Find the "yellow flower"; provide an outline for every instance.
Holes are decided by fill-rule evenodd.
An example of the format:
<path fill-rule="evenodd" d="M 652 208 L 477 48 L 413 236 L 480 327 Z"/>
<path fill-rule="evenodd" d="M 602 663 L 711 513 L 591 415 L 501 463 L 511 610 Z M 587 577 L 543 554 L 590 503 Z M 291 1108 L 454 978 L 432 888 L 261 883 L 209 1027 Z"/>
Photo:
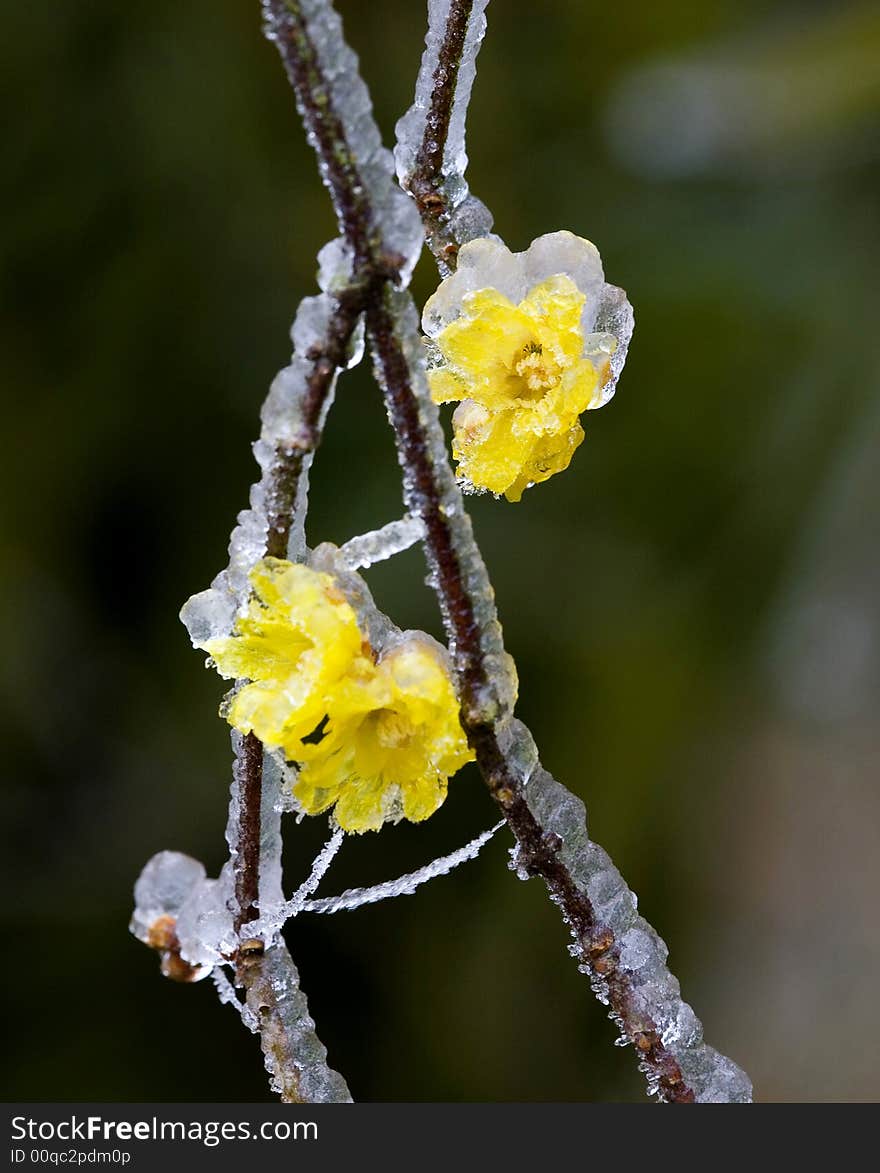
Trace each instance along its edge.
<path fill-rule="evenodd" d="M 470 242 L 461 249 L 457 272 L 445 280 L 425 307 L 424 327 L 432 342 L 428 379 L 435 402 L 461 401 L 453 417 L 453 453 L 460 476 L 468 486 L 519 500 L 524 489 L 566 468 L 584 435 L 578 417 L 586 410 L 601 407 L 612 395 L 632 326 L 632 314 L 623 292 L 605 284 L 600 259 L 594 245 L 561 231 L 538 238 L 526 252 L 512 255 L 501 242 L 487 238 Z"/>
<path fill-rule="evenodd" d="M 335 805 L 334 816 L 343 830 L 357 832 L 379 829 L 387 819 L 420 821 L 430 816 L 446 798 L 448 778 L 473 757 L 459 723 L 459 707 L 441 649 L 426 636 L 411 635 L 385 654 L 369 673 L 351 676 L 335 694 L 322 741 L 304 744 L 299 752 L 301 768 L 294 792 L 303 810 L 314 815 Z"/>
<path fill-rule="evenodd" d="M 327 696 L 362 662 L 369 665 L 355 611 L 335 585 L 331 576 L 302 565 L 267 557 L 255 566 L 250 576 L 253 591 L 246 614 L 236 621 L 234 635 L 211 639 L 200 645 L 209 653 L 222 676 L 248 681 L 231 699 L 223 712 L 231 725 L 243 733 L 253 732 L 266 746 L 288 750 L 313 731 L 327 714 Z"/>
<path fill-rule="evenodd" d="M 265 558 L 253 568 L 249 578 L 253 592 L 246 613 L 235 621 L 232 635 L 210 639 L 198 645 L 208 652 L 222 676 L 245 681 L 221 710 L 231 725 L 243 733 L 253 732 L 267 747 L 282 749 L 288 760 L 302 764 L 294 790 L 304 812 L 315 815 L 335 805 L 334 817 L 345 831 L 377 830 L 387 819 L 423 820 L 435 811 L 445 799 L 448 778 L 472 757 L 459 721 L 459 708 L 444 650 L 426 635 L 409 632 L 377 659 L 359 626 L 358 616 L 329 573 L 274 558 Z"/>

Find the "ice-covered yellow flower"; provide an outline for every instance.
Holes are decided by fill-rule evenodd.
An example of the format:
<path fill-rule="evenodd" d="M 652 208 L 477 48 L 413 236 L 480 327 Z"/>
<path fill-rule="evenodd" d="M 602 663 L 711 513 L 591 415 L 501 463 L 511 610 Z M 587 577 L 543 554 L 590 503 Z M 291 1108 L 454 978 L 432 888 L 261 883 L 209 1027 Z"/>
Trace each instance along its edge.
<path fill-rule="evenodd" d="M 539 237 L 524 253 L 512 254 L 500 241 L 484 237 L 462 247 L 456 272 L 444 281 L 425 307 L 423 326 L 432 342 L 428 378 L 436 402 L 461 401 L 453 417 L 455 458 L 464 484 L 519 500 L 524 489 L 566 468 L 584 435 L 578 417 L 586 410 L 602 406 L 612 396 L 632 328 L 632 314 L 623 292 L 605 284 L 598 252 L 592 244 L 566 231 Z"/>
<path fill-rule="evenodd" d="M 302 765 L 294 790 L 304 812 L 315 815 L 335 805 L 334 817 L 345 831 L 377 830 L 388 819 L 422 820 L 434 812 L 445 798 L 448 778 L 472 757 L 460 724 L 458 704 L 445 651 L 425 634 L 409 632 L 378 657 L 360 627 L 357 613 L 330 574 L 279 559 L 265 557 L 250 573 L 252 592 L 246 612 L 235 621 L 232 634 L 200 642 L 224 677 L 245 681 L 222 709 L 229 723 L 243 734 L 253 732 L 266 746 L 281 749 L 288 760 Z"/>
<path fill-rule="evenodd" d="M 358 832 L 377 829 L 387 820 L 403 817 L 418 822 L 433 814 L 446 798 L 448 778 L 473 757 L 459 723 L 459 707 L 441 648 L 426 636 L 411 634 L 384 654 L 370 673 L 351 676 L 335 694 L 322 741 L 303 745 L 300 754 L 301 768 L 294 792 L 304 811 L 313 815 L 335 805 L 334 816 L 344 830 Z"/>
<path fill-rule="evenodd" d="M 253 732 L 267 747 L 283 748 L 288 755 L 326 717 L 328 698 L 347 676 L 372 666 L 354 610 L 328 574 L 280 559 L 264 558 L 250 573 L 252 593 L 246 614 L 236 620 L 233 635 L 208 640 L 200 645 L 208 652 L 222 676 L 249 681 L 234 694 L 224 711 L 230 725 L 244 733 Z"/>

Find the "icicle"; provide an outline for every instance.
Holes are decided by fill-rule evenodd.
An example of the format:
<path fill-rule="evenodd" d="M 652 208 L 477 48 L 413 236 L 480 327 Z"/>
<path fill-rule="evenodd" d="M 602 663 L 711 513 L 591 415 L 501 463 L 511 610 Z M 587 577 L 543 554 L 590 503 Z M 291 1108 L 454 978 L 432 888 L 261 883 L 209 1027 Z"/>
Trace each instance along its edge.
<path fill-rule="evenodd" d="M 418 887 L 434 878 L 447 874 L 462 863 L 476 857 L 481 849 L 504 824 L 503 820 L 493 827 L 450 855 L 436 859 L 421 869 L 398 878 L 367 888 L 349 889 L 338 896 L 304 901 L 302 911 L 331 914 L 339 911 L 355 909 L 364 905 L 395 897 L 414 893 Z"/>

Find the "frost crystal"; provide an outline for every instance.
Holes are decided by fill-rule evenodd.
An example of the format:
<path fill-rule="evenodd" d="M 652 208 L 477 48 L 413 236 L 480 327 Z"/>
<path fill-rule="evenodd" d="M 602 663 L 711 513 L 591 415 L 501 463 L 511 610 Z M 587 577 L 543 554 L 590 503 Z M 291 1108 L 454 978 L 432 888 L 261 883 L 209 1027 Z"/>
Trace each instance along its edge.
<path fill-rule="evenodd" d="M 526 250 L 514 254 L 499 240 L 493 237 L 471 241 L 460 250 L 456 271 L 444 280 L 423 308 L 423 327 L 429 338 L 435 338 L 462 316 L 469 296 L 481 290 L 496 290 L 515 305 L 521 304 L 530 292 L 549 278 L 566 276 L 585 298 L 580 319 L 584 355 L 598 365 L 610 362 L 611 372 L 591 408 L 602 407 L 612 396 L 625 361 L 634 325 L 633 311 L 622 289 L 606 284 L 600 254 L 592 243 L 568 231 L 558 231 L 537 237 Z"/>
<path fill-rule="evenodd" d="M 447 874 L 462 863 L 475 858 L 483 847 L 503 825 L 503 820 L 461 848 L 447 856 L 436 859 L 421 869 L 390 881 L 366 888 L 349 889 L 337 896 L 305 901 L 302 905 L 302 911 L 331 914 L 343 910 L 351 910 L 368 904 L 395 897 L 414 893 L 418 887 L 434 878 Z"/>
<path fill-rule="evenodd" d="M 486 30 L 485 10 L 489 0 L 474 0 L 468 20 L 463 46 L 454 82 L 454 93 L 440 169 L 442 180 L 439 190 L 450 216 L 451 234 L 459 244 L 488 233 L 492 226 L 492 217 L 485 205 L 470 194 L 465 175 L 468 160 L 465 145 L 466 115 L 476 71 L 476 58 Z M 449 85 L 449 65 L 440 61 L 441 51 L 447 28 L 452 0 L 428 0 L 428 30 L 416 86 L 414 103 L 396 126 L 397 143 L 394 155 L 398 178 L 404 188 L 409 189 L 424 144 L 432 144 L 432 135 L 443 133 L 431 111 L 433 93 L 439 84 Z"/>
<path fill-rule="evenodd" d="M 211 976 L 221 1004 L 229 1004 L 238 1012 L 247 1028 L 254 1034 L 259 1030 L 259 1019 L 247 1005 L 241 1001 L 234 987 L 227 977 L 224 968 L 218 965 L 213 970 Z"/>
<path fill-rule="evenodd" d="M 358 536 L 345 543 L 340 549 L 341 558 L 347 567 L 352 570 L 367 568 L 376 563 L 390 558 L 410 548 L 424 537 L 425 531 L 424 524 L 420 518 L 407 515 L 403 518 L 387 524 L 381 528 Z"/>

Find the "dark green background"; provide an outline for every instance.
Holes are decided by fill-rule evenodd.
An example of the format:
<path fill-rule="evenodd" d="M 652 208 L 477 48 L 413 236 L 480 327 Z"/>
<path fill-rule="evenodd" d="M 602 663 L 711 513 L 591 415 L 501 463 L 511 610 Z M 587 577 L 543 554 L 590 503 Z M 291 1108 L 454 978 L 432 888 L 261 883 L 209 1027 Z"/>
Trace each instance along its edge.
<path fill-rule="evenodd" d="M 635 306 L 638 326 L 617 398 L 589 423 L 571 469 L 512 505 L 480 498 L 472 509 L 521 681 L 521 710 L 553 771 L 588 802 L 593 836 L 609 849 L 672 949 L 672 964 L 714 1043 L 750 1069 L 762 1099 L 877 1099 L 880 837 L 877 788 L 880 627 L 877 596 L 879 11 L 870 5 L 703 0 L 609 4 L 494 0 L 470 121 L 471 182 L 512 248 L 562 226 L 592 238 Z M 215 715 L 222 687 L 190 648 L 176 611 L 224 564 L 227 535 L 256 470 L 249 452 L 266 386 L 288 355 L 287 329 L 299 298 L 314 291 L 314 254 L 334 225 L 274 49 L 261 36 L 256 2 L 34 3 L 4 5 L 2 249 L 5 419 L 2 650 L 5 1004 L 10 1016 L 3 1066 L 5 1099 L 257 1100 L 268 1095 L 257 1046 L 205 985 L 185 988 L 160 980 L 154 958 L 126 933 L 134 877 L 153 851 L 176 847 L 220 868 L 230 756 L 226 728 Z M 502 833 L 476 862 L 406 899 L 326 920 L 302 918 L 289 935 L 322 1037 L 358 1099 L 638 1099 L 641 1081 L 565 951 L 565 933 L 538 883 L 513 878 Z M 310 540 L 340 540 L 401 513 L 397 468 L 377 391 L 365 365 L 343 381 L 315 473 Z M 436 818 L 347 844 L 326 881 L 326 892 L 388 878 L 456 847 L 495 819 L 476 774 L 463 772 Z M 340 4 L 387 136 L 410 99 L 425 19 L 416 0 Z M 439 631 L 419 552 L 369 572 L 379 602 L 400 623 Z M 325 828 L 314 820 L 289 834 L 288 887 L 305 873 Z M 676 101 L 661 86 L 694 61 L 703 80 Z M 415 282 L 421 300 L 437 281 L 426 257 Z"/>

